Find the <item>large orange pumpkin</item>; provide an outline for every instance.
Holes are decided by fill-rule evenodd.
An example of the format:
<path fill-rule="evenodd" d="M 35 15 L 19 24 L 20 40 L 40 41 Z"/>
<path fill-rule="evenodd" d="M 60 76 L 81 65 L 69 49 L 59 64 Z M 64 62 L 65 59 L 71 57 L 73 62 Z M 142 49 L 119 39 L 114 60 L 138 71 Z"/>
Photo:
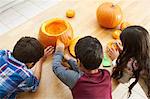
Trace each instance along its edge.
<path fill-rule="evenodd" d="M 56 44 L 57 39 L 59 38 L 65 45 L 67 47 L 69 46 L 71 41 L 73 37 L 73 30 L 70 24 L 65 20 L 58 18 L 54 18 L 52 19 L 47 21 L 43 23 L 40 29 L 39 36 L 39 41 L 46 47 L 50 45 L 55 46 Z"/>
<path fill-rule="evenodd" d="M 119 25 L 122 20 L 123 17 L 121 9 L 118 5 L 113 5 L 112 3 L 106 2 L 108 3 L 104 3 L 98 7 L 97 12 L 97 18 L 98 22 L 100 25 L 101 26 L 107 28 L 114 28 L 118 25 Z"/>

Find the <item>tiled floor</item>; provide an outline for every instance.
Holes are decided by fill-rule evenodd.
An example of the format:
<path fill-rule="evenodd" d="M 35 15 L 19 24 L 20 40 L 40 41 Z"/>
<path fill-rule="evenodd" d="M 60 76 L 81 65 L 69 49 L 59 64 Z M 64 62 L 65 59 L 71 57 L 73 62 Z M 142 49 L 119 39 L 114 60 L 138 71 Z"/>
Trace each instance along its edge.
<path fill-rule="evenodd" d="M 24 0 L 24 1 L 16 5 L 15 6 L 8 9 L 1 13 L 0 14 L 0 35 L 1 35 L 14 28 L 20 25 L 25 22 L 29 19 L 35 16 L 46 9 L 56 4 L 60 1 L 62 0 Z"/>

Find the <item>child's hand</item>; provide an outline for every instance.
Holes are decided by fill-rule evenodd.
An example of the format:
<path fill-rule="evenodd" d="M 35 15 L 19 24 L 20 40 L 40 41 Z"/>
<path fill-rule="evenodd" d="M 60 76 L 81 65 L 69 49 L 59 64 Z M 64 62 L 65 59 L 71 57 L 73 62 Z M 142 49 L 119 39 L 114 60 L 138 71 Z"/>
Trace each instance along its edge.
<path fill-rule="evenodd" d="M 70 54 L 65 54 L 64 57 L 64 59 L 68 61 L 69 60 L 71 59 L 76 61 L 75 57 L 74 59 Z"/>
<path fill-rule="evenodd" d="M 58 39 L 57 38 L 56 47 L 56 51 L 60 51 L 64 52 L 65 46 L 63 43 L 63 42 Z"/>
<path fill-rule="evenodd" d="M 123 48 L 122 44 L 120 40 L 117 40 L 116 43 L 117 46 L 120 53 L 123 49 Z"/>
<path fill-rule="evenodd" d="M 47 46 L 49 47 L 45 48 L 44 53 L 44 57 L 47 57 L 51 55 L 54 51 L 54 47 L 52 46 Z"/>
<path fill-rule="evenodd" d="M 67 54 L 65 54 L 64 57 L 65 60 L 70 60 L 71 56 Z"/>
<path fill-rule="evenodd" d="M 44 55 L 41 59 L 41 61 L 43 61 L 44 62 L 48 56 L 50 56 L 54 51 L 54 47 L 50 46 L 48 46 L 44 51 Z"/>
<path fill-rule="evenodd" d="M 40 59 L 35 65 L 32 69 L 32 70 L 34 73 L 34 74 L 37 78 L 39 81 L 41 79 L 41 75 L 42 69 L 43 64 L 47 57 L 51 55 L 54 51 L 54 47 L 50 46 L 48 46 L 44 51 L 44 56 L 41 58 Z"/>
<path fill-rule="evenodd" d="M 114 48 L 113 46 L 112 48 L 108 48 L 107 53 L 111 60 L 112 60 L 116 59 L 119 55 L 119 51 Z"/>

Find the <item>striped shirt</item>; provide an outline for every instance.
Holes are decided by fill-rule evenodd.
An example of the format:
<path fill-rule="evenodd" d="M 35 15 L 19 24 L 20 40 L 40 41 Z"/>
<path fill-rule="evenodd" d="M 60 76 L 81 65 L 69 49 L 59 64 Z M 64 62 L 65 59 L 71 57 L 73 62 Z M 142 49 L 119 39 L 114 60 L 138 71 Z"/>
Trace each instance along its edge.
<path fill-rule="evenodd" d="M 39 80 L 37 80 L 37 79 L 33 74 L 33 72 L 29 69 L 27 69 L 26 65 L 23 63 L 17 60 L 12 56 L 10 51 L 8 50 L 0 50 L 0 99 L 15 99 L 18 92 L 19 92 L 35 91 L 36 90 L 39 84 Z"/>

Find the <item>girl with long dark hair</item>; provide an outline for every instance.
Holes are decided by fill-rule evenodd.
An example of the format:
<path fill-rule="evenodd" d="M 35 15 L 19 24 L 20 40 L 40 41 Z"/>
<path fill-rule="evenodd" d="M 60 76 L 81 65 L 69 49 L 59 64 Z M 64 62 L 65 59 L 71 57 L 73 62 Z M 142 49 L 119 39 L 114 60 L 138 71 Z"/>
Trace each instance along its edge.
<path fill-rule="evenodd" d="M 139 80 L 141 79 L 143 80 L 145 85 L 146 85 L 147 92 L 146 93 L 149 98 L 150 94 L 150 37 L 148 31 L 144 28 L 140 26 L 130 26 L 123 30 L 120 36 L 120 39 L 122 44 L 122 48 L 121 48 L 119 43 L 117 43 L 119 50 L 116 50 L 113 48 L 108 49 L 108 54 L 113 61 L 116 57 L 116 64 L 114 68 L 113 67 L 112 77 L 122 83 L 124 83 L 128 82 L 131 78 L 135 78 L 135 80 L 129 87 L 129 96 L 131 95 L 131 91 L 132 89 Z"/>

